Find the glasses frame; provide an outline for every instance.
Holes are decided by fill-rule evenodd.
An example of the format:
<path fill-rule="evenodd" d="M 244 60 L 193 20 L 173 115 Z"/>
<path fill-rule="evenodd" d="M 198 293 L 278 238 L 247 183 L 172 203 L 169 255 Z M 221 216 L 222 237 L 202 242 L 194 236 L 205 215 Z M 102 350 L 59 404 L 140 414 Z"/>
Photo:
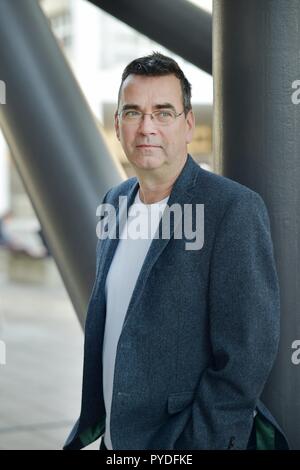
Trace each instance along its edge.
<path fill-rule="evenodd" d="M 169 123 L 165 123 L 154 121 L 154 117 L 153 114 L 156 113 L 163 110 L 161 110 L 159 109 L 151 113 L 142 113 L 144 112 L 138 110 L 132 109 L 132 111 L 135 111 L 141 113 L 141 115 L 139 119 L 132 119 L 132 121 L 124 121 L 126 124 L 131 122 L 140 124 L 144 118 L 145 115 L 147 115 L 151 116 L 151 120 L 156 124 L 164 126 L 167 126 L 171 124 L 180 116 L 186 111 L 184 109 L 182 112 L 178 113 L 175 112 L 175 120 Z M 117 114 L 123 121 L 122 117 L 122 113 L 126 112 L 127 111 L 131 111 L 130 109 L 126 109 Z"/>

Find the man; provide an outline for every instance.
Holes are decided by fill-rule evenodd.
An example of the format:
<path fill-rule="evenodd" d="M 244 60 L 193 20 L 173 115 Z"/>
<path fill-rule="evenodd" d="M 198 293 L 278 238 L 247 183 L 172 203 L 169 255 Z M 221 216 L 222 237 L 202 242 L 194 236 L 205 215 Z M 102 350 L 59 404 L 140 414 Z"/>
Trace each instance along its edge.
<path fill-rule="evenodd" d="M 284 447 L 285 441 L 277 424 L 259 398 L 276 357 L 279 337 L 279 293 L 267 212 L 260 196 L 244 186 L 201 169 L 187 152 L 187 144 L 192 140 L 195 122 L 190 100 L 192 88 L 175 61 L 158 53 L 135 60 L 123 71 L 115 122 L 117 136 L 137 175 L 109 191 L 103 201 L 121 215 L 120 201 L 126 197 L 125 224 L 118 220 L 109 233 L 119 235 L 100 238 L 97 248 L 97 269 L 95 282 L 88 309 L 85 331 L 85 350 L 81 414 L 65 445 L 64 449 L 80 449 L 103 435 L 100 449 L 235 449 Z M 195 226 L 195 238 L 204 228 L 204 245 L 187 248 L 186 236 L 174 236 L 179 224 L 170 218 L 170 237 L 157 237 L 168 213 L 167 207 L 181 208 L 183 213 L 187 207 L 204 206 L 204 226 Z M 141 213 L 139 225 L 146 226 L 144 213 L 153 208 L 156 220 L 147 237 L 123 236 L 125 232 L 132 235 L 133 220 L 131 210 L 136 204 Z"/>

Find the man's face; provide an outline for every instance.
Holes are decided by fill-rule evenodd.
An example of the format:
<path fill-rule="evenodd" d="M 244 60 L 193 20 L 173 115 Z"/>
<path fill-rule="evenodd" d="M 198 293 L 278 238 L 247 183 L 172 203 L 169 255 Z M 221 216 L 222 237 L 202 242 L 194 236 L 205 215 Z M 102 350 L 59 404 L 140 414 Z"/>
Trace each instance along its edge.
<path fill-rule="evenodd" d="M 121 116 L 115 115 L 115 127 L 117 136 L 128 159 L 137 170 L 163 170 L 172 174 L 181 169 L 185 161 L 187 153 L 187 145 L 192 139 L 194 127 L 194 117 L 191 110 L 186 117 L 183 113 L 168 125 L 156 124 L 149 115 L 145 116 L 139 122 L 124 122 Z M 179 79 L 174 75 L 170 75 L 155 77 L 140 76 L 131 74 L 126 79 L 123 84 L 120 96 L 119 113 L 126 107 L 146 113 L 151 113 L 159 109 L 164 105 L 168 109 L 172 109 L 178 114 L 183 111 L 182 93 Z"/>

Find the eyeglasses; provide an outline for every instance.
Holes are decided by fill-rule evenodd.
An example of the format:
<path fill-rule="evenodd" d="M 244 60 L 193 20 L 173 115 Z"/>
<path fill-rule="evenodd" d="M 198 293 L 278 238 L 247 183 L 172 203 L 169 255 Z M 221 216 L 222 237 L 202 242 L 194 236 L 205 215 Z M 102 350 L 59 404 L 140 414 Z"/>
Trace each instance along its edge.
<path fill-rule="evenodd" d="M 157 125 L 169 125 L 175 122 L 176 118 L 183 114 L 185 112 L 177 113 L 171 109 L 160 109 L 155 111 L 151 113 L 144 113 L 140 111 L 132 109 L 126 109 L 117 114 L 121 117 L 122 121 L 127 124 L 139 124 L 142 120 L 145 115 L 151 116 L 153 123 Z"/>

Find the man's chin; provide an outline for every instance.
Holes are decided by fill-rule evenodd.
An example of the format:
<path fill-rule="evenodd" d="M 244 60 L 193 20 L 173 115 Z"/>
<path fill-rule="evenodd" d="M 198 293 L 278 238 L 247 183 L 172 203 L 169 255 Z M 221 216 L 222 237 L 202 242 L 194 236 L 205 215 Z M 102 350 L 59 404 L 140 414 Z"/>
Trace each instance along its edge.
<path fill-rule="evenodd" d="M 138 169 L 148 170 L 152 170 L 159 169 L 164 163 L 164 159 L 161 157 L 156 156 L 152 155 L 147 155 L 143 156 L 140 156 L 133 161 L 132 162 L 133 165 Z"/>

